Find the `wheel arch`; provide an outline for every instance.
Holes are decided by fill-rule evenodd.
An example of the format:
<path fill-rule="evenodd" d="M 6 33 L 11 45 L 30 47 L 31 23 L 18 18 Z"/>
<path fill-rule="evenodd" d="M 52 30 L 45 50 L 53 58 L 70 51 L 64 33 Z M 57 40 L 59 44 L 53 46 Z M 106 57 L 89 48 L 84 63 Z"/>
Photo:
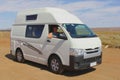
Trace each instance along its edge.
<path fill-rule="evenodd" d="M 22 51 L 23 50 L 19 47 L 17 47 L 15 51 L 15 56 L 17 51 L 18 50 Z"/>
<path fill-rule="evenodd" d="M 22 49 L 19 47 L 17 47 L 15 51 L 15 58 L 16 56 L 17 50 L 20 50 L 21 51 L 23 56 L 24 56 Z"/>
<path fill-rule="evenodd" d="M 48 57 L 47 64 L 49 67 L 49 62 L 51 57 L 55 56 L 58 57 L 58 58 L 61 62 L 63 66 L 62 58 L 58 55 L 54 53 L 53 53 Z"/>

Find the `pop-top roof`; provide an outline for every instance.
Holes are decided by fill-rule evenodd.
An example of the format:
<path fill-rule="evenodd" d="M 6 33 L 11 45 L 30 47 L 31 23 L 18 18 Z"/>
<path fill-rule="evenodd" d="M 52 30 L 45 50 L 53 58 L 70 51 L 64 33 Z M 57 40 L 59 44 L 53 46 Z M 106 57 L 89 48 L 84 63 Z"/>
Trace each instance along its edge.
<path fill-rule="evenodd" d="M 16 19 L 15 24 L 45 24 L 46 23 L 50 24 L 63 23 L 78 23 L 83 24 L 77 17 L 63 9 L 55 8 L 41 8 L 37 9 L 29 10 L 19 12 Z"/>

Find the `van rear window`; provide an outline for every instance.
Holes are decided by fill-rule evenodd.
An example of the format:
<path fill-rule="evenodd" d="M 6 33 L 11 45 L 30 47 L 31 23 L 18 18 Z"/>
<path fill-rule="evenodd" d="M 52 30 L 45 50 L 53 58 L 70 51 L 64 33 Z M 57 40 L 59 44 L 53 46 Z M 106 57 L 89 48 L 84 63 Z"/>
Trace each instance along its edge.
<path fill-rule="evenodd" d="M 40 38 L 42 34 L 44 27 L 44 25 L 27 25 L 26 31 L 26 35 L 25 36 L 29 38 Z"/>
<path fill-rule="evenodd" d="M 37 14 L 33 14 L 35 15 L 28 15 L 26 16 L 26 20 L 36 20 L 37 18 Z"/>

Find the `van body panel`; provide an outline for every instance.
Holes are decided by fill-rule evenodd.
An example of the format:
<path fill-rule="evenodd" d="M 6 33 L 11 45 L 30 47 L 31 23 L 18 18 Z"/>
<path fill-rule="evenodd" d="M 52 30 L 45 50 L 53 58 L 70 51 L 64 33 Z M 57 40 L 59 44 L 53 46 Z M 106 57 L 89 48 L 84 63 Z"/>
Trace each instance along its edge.
<path fill-rule="evenodd" d="M 65 65 L 69 65 L 69 47 L 70 49 L 69 41 L 68 40 L 64 40 L 53 38 L 49 41 L 51 42 L 47 42 L 47 39 L 45 45 L 43 46 L 42 51 L 44 54 L 45 59 L 48 59 L 50 55 L 51 54 L 55 54 L 59 56 L 64 66 Z"/>
<path fill-rule="evenodd" d="M 71 43 L 72 43 L 71 47 L 76 48 L 86 49 L 89 48 L 101 47 L 101 42 L 99 38 L 97 37 L 92 37 L 90 38 L 75 38 L 71 39 Z"/>

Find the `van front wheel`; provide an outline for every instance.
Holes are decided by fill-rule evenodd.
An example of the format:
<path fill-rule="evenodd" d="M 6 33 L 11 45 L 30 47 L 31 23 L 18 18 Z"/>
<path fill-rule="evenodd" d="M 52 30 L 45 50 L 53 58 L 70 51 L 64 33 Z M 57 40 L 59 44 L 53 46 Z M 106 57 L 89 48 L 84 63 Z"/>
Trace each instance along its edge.
<path fill-rule="evenodd" d="M 21 63 L 23 63 L 25 61 L 23 55 L 22 51 L 19 49 L 16 51 L 16 60 Z"/>
<path fill-rule="evenodd" d="M 49 67 L 51 71 L 55 73 L 60 74 L 63 72 L 63 69 L 61 61 L 57 56 L 52 56 L 50 59 L 49 63 Z"/>

